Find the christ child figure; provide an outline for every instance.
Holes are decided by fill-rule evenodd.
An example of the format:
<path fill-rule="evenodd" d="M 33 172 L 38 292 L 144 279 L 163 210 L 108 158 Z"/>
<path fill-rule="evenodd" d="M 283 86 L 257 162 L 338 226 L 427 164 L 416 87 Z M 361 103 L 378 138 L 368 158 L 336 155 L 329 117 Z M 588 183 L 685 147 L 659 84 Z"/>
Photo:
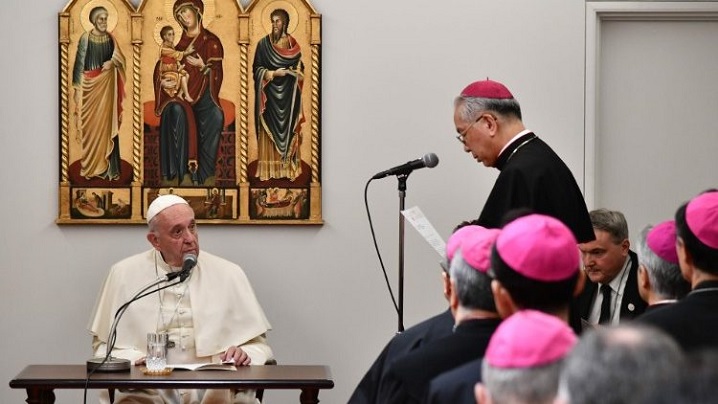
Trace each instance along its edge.
<path fill-rule="evenodd" d="M 163 81 L 171 81 L 179 84 L 179 87 L 164 87 L 165 92 L 172 97 L 182 98 L 189 102 L 195 101 L 189 95 L 187 84 L 188 75 L 181 61 L 184 57 L 194 51 L 192 44 L 184 51 L 176 51 L 174 43 L 175 33 L 173 27 L 167 25 L 162 28 L 160 32 L 160 36 L 163 41 L 160 50 L 160 74 Z"/>

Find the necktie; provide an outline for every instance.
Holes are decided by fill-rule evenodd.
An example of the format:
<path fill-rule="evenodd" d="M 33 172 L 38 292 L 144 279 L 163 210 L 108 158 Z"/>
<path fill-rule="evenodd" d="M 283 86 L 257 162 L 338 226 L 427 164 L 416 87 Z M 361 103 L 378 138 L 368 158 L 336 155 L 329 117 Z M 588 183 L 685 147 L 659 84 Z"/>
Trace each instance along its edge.
<path fill-rule="evenodd" d="M 599 324 L 604 324 L 610 322 L 611 316 L 611 287 L 608 285 L 601 285 L 600 290 L 603 296 L 603 297 L 599 319 Z"/>

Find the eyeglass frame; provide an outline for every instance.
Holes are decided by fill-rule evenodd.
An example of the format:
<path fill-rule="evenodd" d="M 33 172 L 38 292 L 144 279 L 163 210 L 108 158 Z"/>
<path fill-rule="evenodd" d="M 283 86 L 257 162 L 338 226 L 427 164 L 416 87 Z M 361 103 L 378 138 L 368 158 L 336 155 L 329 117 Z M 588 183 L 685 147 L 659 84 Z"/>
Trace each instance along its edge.
<path fill-rule="evenodd" d="M 482 119 L 486 116 L 488 115 L 494 117 L 490 114 L 486 113 L 482 113 L 481 115 L 456 136 L 457 140 L 464 145 L 466 144 L 465 139 L 466 135 L 471 128 L 472 127 Z M 496 119 L 495 116 L 494 119 Z"/>

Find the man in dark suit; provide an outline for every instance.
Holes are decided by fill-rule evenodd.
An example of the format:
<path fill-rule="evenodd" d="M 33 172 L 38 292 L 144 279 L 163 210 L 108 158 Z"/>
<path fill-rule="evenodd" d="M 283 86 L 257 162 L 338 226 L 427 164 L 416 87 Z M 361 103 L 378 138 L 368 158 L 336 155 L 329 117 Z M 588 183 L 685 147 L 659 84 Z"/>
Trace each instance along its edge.
<path fill-rule="evenodd" d="M 641 297 L 638 290 L 637 276 L 639 263 L 636 254 L 629 249 L 628 228 L 625 217 L 621 212 L 604 209 L 598 209 L 590 212 L 590 216 L 596 238 L 596 240 L 579 244 L 587 280 L 583 291 L 572 304 L 570 324 L 578 334 L 585 328 L 597 325 L 617 325 L 621 321 L 634 318 L 645 311 L 647 304 Z"/>
<path fill-rule="evenodd" d="M 428 344 L 396 360 L 389 368 L 381 383 L 377 403 L 396 404 L 421 403 L 428 387 L 429 381 L 435 376 L 445 371 L 475 358 L 483 356 L 491 336 L 501 321 L 496 310 L 491 290 L 491 278 L 486 274 L 490 264 L 490 251 L 499 229 L 486 229 L 464 241 L 450 264 L 451 285 L 450 306 L 455 319 L 454 331 L 451 335 Z"/>
<path fill-rule="evenodd" d="M 639 320 L 646 323 L 659 327 L 675 338 L 684 350 L 691 351 L 707 348 L 718 348 L 718 191 L 713 191 L 701 194 L 679 208 L 675 216 L 677 241 L 676 246 L 680 265 L 683 276 L 691 282 L 692 290 L 686 297 L 667 307 L 644 314 Z"/>

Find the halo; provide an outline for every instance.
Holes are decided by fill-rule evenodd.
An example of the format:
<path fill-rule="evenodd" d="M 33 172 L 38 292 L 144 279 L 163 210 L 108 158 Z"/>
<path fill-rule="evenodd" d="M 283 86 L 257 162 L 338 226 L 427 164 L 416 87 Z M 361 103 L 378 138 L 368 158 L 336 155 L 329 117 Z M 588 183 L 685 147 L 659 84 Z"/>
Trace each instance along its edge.
<path fill-rule="evenodd" d="M 174 46 L 178 42 L 182 31 L 182 29 L 178 23 L 174 19 L 170 21 L 163 21 L 156 23 L 153 32 L 153 37 L 158 46 L 162 46 L 163 40 L 161 37 L 160 32 L 163 27 L 169 25 L 174 29 L 175 35 L 175 41 Z"/>
<path fill-rule="evenodd" d="M 201 21 L 204 28 L 208 27 L 214 21 L 216 14 L 216 7 L 215 0 L 203 0 L 202 2 L 204 5 L 204 10 Z M 165 0 L 165 15 L 172 23 L 164 25 L 172 25 L 176 28 L 176 33 L 183 31 L 181 27 L 175 18 L 173 11 L 175 0 Z M 177 31 L 178 27 L 180 31 Z"/>
<path fill-rule="evenodd" d="M 107 0 L 95 0 L 87 3 L 82 9 L 80 15 L 80 22 L 83 28 L 87 32 L 91 30 L 95 27 L 90 20 L 89 15 L 92 9 L 98 6 L 104 7 L 108 12 L 107 32 L 112 32 L 117 25 L 118 21 L 118 14 L 117 10 L 113 4 Z"/>
<path fill-rule="evenodd" d="M 290 2 L 282 0 L 272 2 L 262 10 L 261 24 L 268 35 L 272 32 L 271 17 L 271 13 L 276 9 L 284 9 L 289 15 L 289 26 L 287 27 L 287 31 L 290 35 L 295 31 L 298 25 L 298 13 L 295 7 Z"/>
<path fill-rule="evenodd" d="M 215 19 L 216 15 L 216 5 L 214 0 L 207 0 L 203 1 L 204 5 L 204 13 L 202 17 L 202 23 L 205 28 L 209 27 Z"/>

